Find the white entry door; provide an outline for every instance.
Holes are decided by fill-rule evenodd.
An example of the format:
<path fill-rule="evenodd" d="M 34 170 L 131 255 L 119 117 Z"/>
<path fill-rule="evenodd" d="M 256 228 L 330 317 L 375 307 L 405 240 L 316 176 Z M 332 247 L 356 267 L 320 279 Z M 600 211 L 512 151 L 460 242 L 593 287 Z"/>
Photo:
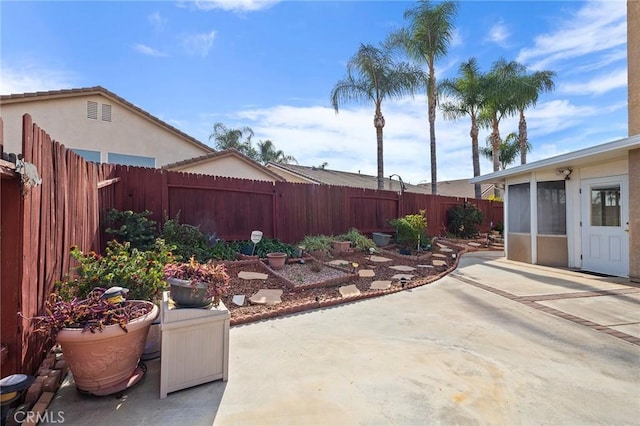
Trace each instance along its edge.
<path fill-rule="evenodd" d="M 585 179 L 581 181 L 582 241 L 582 270 L 618 276 L 629 276 L 629 238 L 628 175 L 593 179 Z"/>

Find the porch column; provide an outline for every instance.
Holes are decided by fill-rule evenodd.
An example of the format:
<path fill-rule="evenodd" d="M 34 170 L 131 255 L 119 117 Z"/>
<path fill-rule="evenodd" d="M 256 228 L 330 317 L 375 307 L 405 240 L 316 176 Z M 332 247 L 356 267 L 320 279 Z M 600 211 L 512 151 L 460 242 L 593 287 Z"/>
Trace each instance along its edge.
<path fill-rule="evenodd" d="M 636 53 L 640 51 L 640 1 L 634 0 L 627 0 L 627 39 L 628 79 L 628 128 L 629 136 L 640 134 L 640 56 Z M 629 275 L 631 280 L 640 282 L 640 213 L 640 188 L 637 184 L 640 180 L 640 149 L 636 149 L 629 152 L 629 209 L 630 215 L 629 228 Z"/>

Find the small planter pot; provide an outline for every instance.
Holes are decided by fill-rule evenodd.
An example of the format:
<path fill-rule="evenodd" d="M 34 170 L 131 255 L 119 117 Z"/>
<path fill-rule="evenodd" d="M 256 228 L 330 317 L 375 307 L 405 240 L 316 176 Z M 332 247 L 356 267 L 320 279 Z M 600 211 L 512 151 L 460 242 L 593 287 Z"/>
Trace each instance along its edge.
<path fill-rule="evenodd" d="M 346 251 L 350 248 L 351 242 L 349 241 L 334 241 L 333 243 L 333 247 L 336 252 L 336 253 L 340 253 Z"/>
<path fill-rule="evenodd" d="M 199 308 L 207 306 L 211 304 L 211 298 L 206 298 L 207 288 L 204 283 L 198 283 L 194 288 L 190 281 L 173 278 L 167 278 L 166 280 L 170 287 L 170 296 L 177 308 Z"/>
<path fill-rule="evenodd" d="M 55 339 L 61 346 L 66 361 L 70 369 L 77 387 L 81 391 L 96 394 L 109 394 L 104 392 L 110 389 L 115 389 L 126 383 L 133 374 L 136 369 L 144 348 L 150 325 L 158 317 L 159 308 L 149 301 L 129 301 L 131 302 L 151 304 L 152 308 L 148 314 L 130 321 L 127 325 L 128 332 L 124 332 L 119 325 L 108 325 L 103 330 L 93 333 L 77 328 L 66 328 L 59 331 Z"/>
<path fill-rule="evenodd" d="M 271 268 L 275 270 L 280 270 L 284 268 L 285 262 L 287 257 L 286 253 L 279 252 L 276 252 L 272 253 L 268 253 L 267 256 L 268 261 Z"/>
<path fill-rule="evenodd" d="M 380 247 L 388 246 L 392 237 L 392 235 L 391 234 L 381 233 L 372 233 L 372 239 L 377 246 Z"/>

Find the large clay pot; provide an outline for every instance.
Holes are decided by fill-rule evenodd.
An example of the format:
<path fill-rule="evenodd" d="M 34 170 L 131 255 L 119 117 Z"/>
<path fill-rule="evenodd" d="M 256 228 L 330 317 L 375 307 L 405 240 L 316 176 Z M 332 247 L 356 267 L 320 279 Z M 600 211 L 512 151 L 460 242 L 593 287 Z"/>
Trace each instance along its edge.
<path fill-rule="evenodd" d="M 284 268 L 285 262 L 287 257 L 286 253 L 280 252 L 274 252 L 272 253 L 268 253 L 267 256 L 268 261 L 271 268 L 275 270 L 280 270 Z"/>
<path fill-rule="evenodd" d="M 151 323 L 155 320 L 159 312 L 158 306 L 150 302 L 133 300 L 128 303 L 148 303 L 153 309 L 147 314 L 133 320 L 127 324 L 128 332 L 124 332 L 119 325 L 108 325 L 101 331 L 92 332 L 74 328 L 66 328 L 59 331 L 56 337 L 57 342 L 61 345 L 64 357 L 72 373 L 76 385 L 79 390 L 90 393 L 103 394 L 105 390 L 118 387 L 132 376 L 139 362 Z"/>

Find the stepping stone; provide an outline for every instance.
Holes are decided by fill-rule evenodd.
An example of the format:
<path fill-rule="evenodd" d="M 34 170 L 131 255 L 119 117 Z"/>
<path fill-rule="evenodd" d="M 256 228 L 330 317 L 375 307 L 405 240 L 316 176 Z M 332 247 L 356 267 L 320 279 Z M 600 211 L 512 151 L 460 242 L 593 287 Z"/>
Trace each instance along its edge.
<path fill-rule="evenodd" d="M 431 268 L 435 267 L 433 265 L 419 264 L 416 266 L 419 268 Z"/>
<path fill-rule="evenodd" d="M 402 265 L 398 265 L 394 266 L 390 266 L 389 268 L 400 271 L 404 272 L 408 272 L 416 270 L 416 268 L 408 266 Z"/>
<path fill-rule="evenodd" d="M 434 253 L 432 256 L 432 257 L 437 258 L 445 258 L 448 256 L 443 254 L 438 253 Z"/>
<path fill-rule="evenodd" d="M 392 283 L 392 281 L 373 281 L 370 285 L 370 289 L 375 290 L 385 290 L 390 288 Z"/>
<path fill-rule="evenodd" d="M 330 265 L 336 266 L 349 265 L 350 262 L 349 262 L 345 260 L 341 260 L 337 259 L 338 260 L 333 260 L 327 263 Z"/>
<path fill-rule="evenodd" d="M 379 262 L 377 263 L 388 262 L 392 260 L 389 258 L 384 257 L 380 256 L 370 256 L 369 260 L 373 262 Z"/>
<path fill-rule="evenodd" d="M 449 253 L 453 252 L 453 250 L 449 248 L 443 247 L 445 248 L 441 248 L 440 251 L 444 253 Z"/>
<path fill-rule="evenodd" d="M 272 289 L 261 289 L 256 293 L 249 299 L 251 303 L 257 304 L 270 305 L 281 303 L 281 296 L 283 292 L 282 290 Z"/>
<path fill-rule="evenodd" d="M 482 245 L 482 244 L 475 242 L 469 242 L 468 245 L 472 247 L 481 247 Z"/>
<path fill-rule="evenodd" d="M 448 248 L 447 246 L 439 243 L 437 243 L 437 246 L 442 249 L 443 248 Z"/>
<path fill-rule="evenodd" d="M 261 280 L 265 280 L 268 278 L 268 274 L 262 273 L 243 271 L 242 271 L 238 273 L 238 277 L 242 279 L 250 280 L 257 279 Z"/>
<path fill-rule="evenodd" d="M 232 299 L 232 301 L 235 305 L 239 306 L 243 306 L 245 301 L 245 295 L 234 295 Z"/>
<path fill-rule="evenodd" d="M 415 275 L 405 274 L 397 274 L 391 277 L 391 278 L 395 280 L 411 280 L 414 276 Z"/>
<path fill-rule="evenodd" d="M 357 296 L 361 294 L 359 290 L 356 286 L 357 285 L 351 285 L 339 287 L 339 291 L 342 297 L 350 297 Z"/>
<path fill-rule="evenodd" d="M 358 273 L 359 277 L 366 278 L 375 276 L 375 272 L 373 270 L 363 269 L 361 270 L 359 270 Z"/>
<path fill-rule="evenodd" d="M 448 264 L 444 261 L 438 260 L 433 260 L 432 262 L 434 266 L 445 266 Z"/>

